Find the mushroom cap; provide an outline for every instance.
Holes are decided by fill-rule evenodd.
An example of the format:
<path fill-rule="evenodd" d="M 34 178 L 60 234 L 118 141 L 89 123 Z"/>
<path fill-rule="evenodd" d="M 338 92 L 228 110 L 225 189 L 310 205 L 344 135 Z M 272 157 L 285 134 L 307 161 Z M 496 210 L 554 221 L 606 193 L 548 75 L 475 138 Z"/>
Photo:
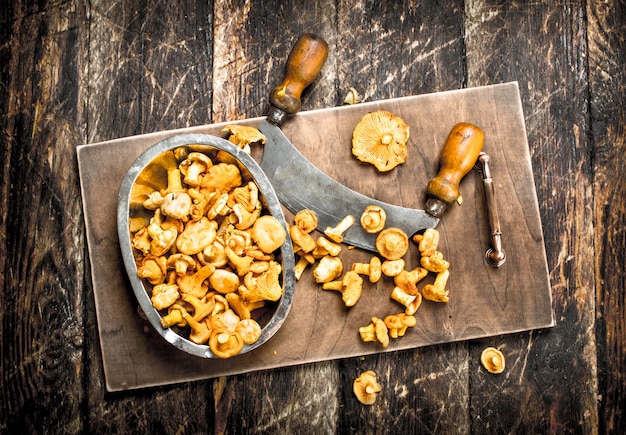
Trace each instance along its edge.
<path fill-rule="evenodd" d="M 384 229 L 386 221 L 386 213 L 384 209 L 379 206 L 371 205 L 366 207 L 362 214 L 360 218 L 360 223 L 363 229 L 367 232 L 372 234 L 377 233 Z"/>
<path fill-rule="evenodd" d="M 356 271 L 347 271 L 342 280 L 343 289 L 342 290 L 342 299 L 346 307 L 351 307 L 355 305 L 360 298 L 362 292 L 362 288 L 363 280 Z"/>
<path fill-rule="evenodd" d="M 389 340 L 388 329 L 383 320 L 373 316 L 372 321 L 375 327 L 376 336 L 377 340 L 381 343 L 383 348 L 386 348 L 389 344 Z"/>
<path fill-rule="evenodd" d="M 406 160 L 407 154 L 406 144 L 409 138 L 409 128 L 401 118 L 385 110 L 367 113 L 354 128 L 352 140 L 352 154 L 361 161 L 372 164 L 381 172 L 389 171 Z"/>
<path fill-rule="evenodd" d="M 258 218 L 252 227 L 251 234 L 253 239 L 261 250 L 266 253 L 272 253 L 277 249 L 285 242 L 287 233 L 279 221 L 271 215 L 265 215 Z"/>
<path fill-rule="evenodd" d="M 258 322 L 253 319 L 243 319 L 237 324 L 236 330 L 241 336 L 244 344 L 252 344 L 256 342 L 261 337 L 262 330 Z"/>
<path fill-rule="evenodd" d="M 294 223 L 303 230 L 308 233 L 312 232 L 316 228 L 318 224 L 318 219 L 316 213 L 312 210 L 307 209 L 303 209 L 298 212 L 294 217 Z"/>
<path fill-rule="evenodd" d="M 313 271 L 313 275 L 317 283 L 326 283 L 332 281 L 338 277 L 343 273 L 343 263 L 340 257 L 328 256 L 323 256 L 319 261 L 317 265 Z"/>
<path fill-rule="evenodd" d="M 243 347 L 244 342 L 239 332 L 235 331 L 219 330 L 213 330 L 209 339 L 209 346 L 212 352 L 219 358 L 228 358 L 239 353 Z"/>
<path fill-rule="evenodd" d="M 503 372 L 505 368 L 505 359 L 503 353 L 499 350 L 495 348 L 491 347 L 487 347 L 482 351 L 481 356 L 481 364 L 491 373 L 498 374 Z"/>
<path fill-rule="evenodd" d="M 383 229 L 378 235 L 375 242 L 377 250 L 381 256 L 388 260 L 399 260 L 405 255 L 408 249 L 409 243 L 408 237 L 404 231 L 398 228 L 392 228 Z"/>
<path fill-rule="evenodd" d="M 400 274 L 405 266 L 405 262 L 402 258 L 397 260 L 386 260 L 382 262 L 381 269 L 383 274 L 390 277 L 394 277 Z"/>

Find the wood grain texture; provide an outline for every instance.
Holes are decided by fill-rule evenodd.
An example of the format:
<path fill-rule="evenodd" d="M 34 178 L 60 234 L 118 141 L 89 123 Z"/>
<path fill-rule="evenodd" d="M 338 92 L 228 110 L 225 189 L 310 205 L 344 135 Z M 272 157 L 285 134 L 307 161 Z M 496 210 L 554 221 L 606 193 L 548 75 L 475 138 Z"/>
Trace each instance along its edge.
<path fill-rule="evenodd" d="M 626 413 L 624 409 L 626 357 L 626 315 L 624 309 L 626 290 L 625 271 L 626 245 L 624 235 L 624 226 L 626 222 L 626 180 L 625 175 L 626 131 L 624 123 L 626 116 L 626 74 L 623 66 L 626 62 L 626 43 L 620 17 L 626 16 L 625 2 L 611 1 L 603 3 L 592 2 L 587 6 L 589 53 L 590 111 L 593 146 L 592 151 L 594 182 L 593 186 L 594 206 L 594 252 L 596 260 L 596 326 L 598 357 L 598 376 L 600 431 L 607 433 L 617 432 L 626 425 Z"/>
<path fill-rule="evenodd" d="M 1 310 L 2 362 L 2 402 L 0 430 L 12 427 L 37 432 L 40 425 L 61 420 L 69 431 L 81 427 L 80 407 L 84 397 L 81 381 L 83 375 L 84 273 L 84 242 L 74 145 L 85 139 L 84 96 L 80 91 L 85 74 L 85 64 L 80 54 L 85 52 L 84 36 L 87 32 L 84 8 L 49 7 L 44 11 L 36 9 L 28 11 L 16 7 L 11 18 L 8 45 L 11 49 L 2 62 L 8 72 L 2 86 L 7 96 L 2 115 L 2 152 L 5 158 L 2 172 L 2 250 L 3 254 Z"/>
<path fill-rule="evenodd" d="M 461 61 L 463 48 L 463 19 L 461 2 L 446 2 L 442 4 L 410 2 L 403 7 L 397 2 L 370 2 L 366 8 L 362 2 L 339 2 L 339 39 L 337 45 L 342 52 L 342 60 L 338 65 L 338 81 L 343 95 L 353 86 L 366 100 L 378 100 L 407 95 L 461 88 L 465 79 Z M 400 424 L 410 433 L 430 432 L 469 431 L 471 426 L 466 406 L 468 398 L 467 344 L 449 344 L 390 354 L 385 354 L 342 361 L 342 384 L 345 388 L 344 399 L 353 406 L 342 407 L 339 419 L 341 432 L 353 433 L 382 430 Z M 360 407 L 351 395 L 350 384 L 363 370 L 374 370 L 381 378 L 384 391 L 374 407 Z M 429 32 L 431 23 L 437 28 L 437 32 Z"/>
<path fill-rule="evenodd" d="M 624 44 L 625 2 L 529 2 L 473 1 L 333 2 L 223 1 L 37 1 L 11 0 L 0 9 L 0 244 L 0 377 L 0 433 L 111 433 L 128 431 L 166 433 L 266 433 L 271 432 L 384 433 L 392 427 L 399 432 L 625 433 L 624 403 L 626 399 L 624 289 L 624 117 L 626 48 Z M 305 95 L 305 109 L 338 105 L 351 85 L 370 100 L 517 80 L 520 86 L 551 275 L 557 328 L 489 339 L 289 368 L 113 395 L 105 393 L 86 250 L 75 153 L 76 145 L 146 132 L 262 115 L 267 108 L 267 88 L 277 83 L 282 67 L 276 60 L 286 56 L 295 37 L 306 30 L 321 33 L 335 49 L 315 86 Z M 351 381 L 364 368 L 377 371 L 385 388 L 374 407 L 360 406 L 351 393 Z M 486 374 L 477 361 L 485 345 L 501 347 L 507 357 L 507 371 L 498 377 Z"/>
<path fill-rule="evenodd" d="M 513 427 L 523 432 L 571 432 L 580 427 L 589 434 L 598 424 L 595 382 L 589 382 L 596 371 L 594 334 L 594 266 L 588 260 L 593 254 L 592 202 L 592 177 L 586 130 L 588 126 L 586 81 L 583 3 L 568 3 L 566 7 L 553 7 L 537 3 L 530 5 L 469 2 L 466 7 L 468 19 L 466 32 L 468 81 L 469 86 L 518 79 L 525 104 L 528 137 L 532 157 L 550 269 L 557 326 L 554 330 L 511 337 L 502 344 L 495 340 L 485 342 L 502 348 L 507 356 L 508 375 L 495 379 L 479 369 L 473 372 L 471 404 L 476 430 L 503 430 Z M 472 345 L 472 361 L 477 361 L 483 346 Z M 569 220 L 554 220 L 554 215 L 570 215 Z M 521 410 L 517 416 L 508 412 L 511 407 Z M 493 172 L 497 172 L 499 162 L 493 161 Z M 498 400 L 493 399 L 493 391 L 498 390 Z M 519 392 L 520 384 L 525 389 L 522 397 Z M 562 345 L 563 339 L 569 344 L 565 349 Z"/>

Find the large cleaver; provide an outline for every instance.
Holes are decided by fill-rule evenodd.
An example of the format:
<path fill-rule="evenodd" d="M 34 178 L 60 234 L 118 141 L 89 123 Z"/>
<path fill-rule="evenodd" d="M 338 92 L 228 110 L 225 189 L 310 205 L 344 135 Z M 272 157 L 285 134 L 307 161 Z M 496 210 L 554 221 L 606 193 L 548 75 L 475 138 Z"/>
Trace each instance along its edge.
<path fill-rule="evenodd" d="M 346 215 L 352 215 L 356 221 L 344 234 L 343 243 L 376 252 L 376 234 L 366 233 L 359 224 L 360 217 L 367 206 L 377 205 L 384 208 L 387 218 L 385 227 L 401 228 L 409 237 L 423 229 L 435 227 L 447 205 L 458 199 L 460 181 L 474 166 L 484 143 L 484 133 L 477 127 L 468 123 L 458 123 L 451 131 L 442 149 L 439 173 L 426 186 L 427 199 L 424 210 L 411 209 L 373 199 L 348 188 L 321 171 L 308 161 L 289 141 L 279 127 L 288 115 L 296 114 L 301 108 L 301 93 L 317 76 L 327 58 L 328 46 L 322 38 L 312 34 L 304 34 L 297 41 L 288 58 L 283 81 L 272 92 L 270 97 L 271 109 L 259 128 L 266 137 L 266 143 L 260 165 L 272 184 L 281 203 L 294 214 L 303 209 L 313 210 L 318 216 L 318 228 L 321 232 L 328 227 L 335 227 Z"/>

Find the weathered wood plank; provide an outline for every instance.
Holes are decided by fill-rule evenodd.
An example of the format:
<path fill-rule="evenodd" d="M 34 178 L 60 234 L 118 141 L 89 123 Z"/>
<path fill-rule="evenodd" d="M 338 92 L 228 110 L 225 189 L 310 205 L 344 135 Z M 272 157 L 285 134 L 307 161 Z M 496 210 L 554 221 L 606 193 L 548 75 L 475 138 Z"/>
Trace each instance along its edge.
<path fill-rule="evenodd" d="M 17 4 L 3 33 L 8 49 L 3 49 L 2 89 L 5 97 L 2 107 L 2 180 L 0 237 L 3 255 L 1 278 L 0 307 L 2 350 L 0 354 L 1 390 L 0 431 L 37 433 L 44 429 L 73 432 L 81 428 L 81 408 L 84 398 L 82 379 L 84 372 L 84 260 L 84 240 L 75 146 L 85 140 L 85 96 L 81 91 L 86 74 L 86 9 L 78 5 L 47 5 L 33 11 L 25 5 Z"/>
<path fill-rule="evenodd" d="M 335 3 L 330 1 L 292 3 L 275 1 L 261 3 L 217 0 L 215 4 L 215 48 L 213 110 L 215 122 L 263 116 L 269 108 L 268 98 L 272 89 L 282 81 L 286 59 L 295 41 L 301 33 L 310 32 L 320 35 L 333 47 L 335 39 Z M 216 399 L 215 430 L 223 433 L 276 432 L 298 433 L 311 431 L 311 423 L 319 432 L 334 433 L 340 403 L 337 396 L 338 373 L 336 363 L 331 361 L 266 372 L 223 378 L 222 395 Z M 303 111 L 336 104 L 336 84 L 333 79 L 335 73 L 336 55 L 332 49 L 318 80 L 303 95 Z"/>
<path fill-rule="evenodd" d="M 591 136 L 593 140 L 593 169 L 595 177 L 593 186 L 596 272 L 596 325 L 598 356 L 598 391 L 600 399 L 600 433 L 620 433 L 626 426 L 626 413 L 624 407 L 626 400 L 626 318 L 624 308 L 626 304 L 626 289 L 625 276 L 626 240 L 624 236 L 624 227 L 626 223 L 626 180 L 625 176 L 626 130 L 624 123 L 626 116 L 626 74 L 624 68 L 626 64 L 626 42 L 624 38 L 624 20 L 626 9 L 624 2 L 611 1 L 607 2 L 589 2 L 587 6 L 588 28 L 591 111 Z"/>
<path fill-rule="evenodd" d="M 475 86 L 518 79 L 523 102 L 553 290 L 553 301 L 557 322 L 556 328 L 542 333 L 534 332 L 472 344 L 470 369 L 472 426 L 475 431 L 563 432 L 578 431 L 592 433 L 598 422 L 594 376 L 596 370 L 594 336 L 594 280 L 593 247 L 591 163 L 589 157 L 587 102 L 586 46 L 584 36 L 584 2 L 518 4 L 496 2 L 470 1 L 466 5 L 467 24 L 466 28 L 468 85 Z M 488 344 L 501 347 L 507 358 L 507 370 L 503 376 L 492 376 L 480 368 L 479 358 L 481 349 Z M 494 180 L 498 177 L 498 161 L 493 161 Z M 565 215 L 568 219 L 554 219 Z"/>
<path fill-rule="evenodd" d="M 190 0 L 183 2 L 170 1 L 158 2 L 91 2 L 90 53 L 90 78 L 89 143 L 143 133 L 208 123 L 211 121 L 213 35 L 212 31 L 213 8 L 211 3 Z"/>
<path fill-rule="evenodd" d="M 88 116 L 88 141 L 92 142 L 147 132 L 207 123 L 211 121 L 213 26 L 213 5 L 209 2 L 192 1 L 134 2 L 97 2 L 91 2 L 90 19 L 89 57 L 90 61 Z M 214 410 L 211 397 L 212 381 L 198 382 L 110 397 L 105 394 L 102 363 L 98 341 L 94 340 L 90 349 L 89 368 L 85 390 L 87 394 L 85 422 L 85 430 L 91 433 L 121 433 L 131 428 L 139 432 L 176 433 L 205 433 L 211 430 Z M 98 337 L 93 299 L 87 303 L 90 337 Z"/>
<path fill-rule="evenodd" d="M 425 3 L 372 2 L 365 8 L 362 3 L 340 2 L 338 12 L 339 39 L 337 48 L 341 50 L 341 60 L 337 66 L 337 76 L 342 98 L 352 86 L 369 101 L 461 88 L 465 80 L 462 63 L 463 53 L 463 2 Z M 450 344 L 443 346 L 433 346 L 411 351 L 377 355 L 341 361 L 341 406 L 338 426 L 341 433 L 384 432 L 390 428 L 408 433 L 441 432 L 466 432 L 470 430 L 467 409 L 468 399 L 467 344 Z M 368 407 L 361 405 L 352 394 L 352 382 L 364 370 L 373 370 L 378 374 L 383 390 L 375 405 Z"/>

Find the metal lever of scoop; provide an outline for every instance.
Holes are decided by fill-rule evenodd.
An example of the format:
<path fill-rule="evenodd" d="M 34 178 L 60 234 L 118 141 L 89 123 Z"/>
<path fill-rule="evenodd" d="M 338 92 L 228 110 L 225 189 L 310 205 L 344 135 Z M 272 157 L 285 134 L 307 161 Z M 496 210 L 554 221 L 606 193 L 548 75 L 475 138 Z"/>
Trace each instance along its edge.
<path fill-rule="evenodd" d="M 498 268 L 504 264 L 506 260 L 506 255 L 502 245 L 502 234 L 501 232 L 494 187 L 489 164 L 491 159 L 486 153 L 482 152 L 479 155 L 476 167 L 482 172 L 482 176 L 484 188 L 485 199 L 490 231 L 491 242 L 492 246 L 486 251 L 485 256 L 487 263 L 494 267 Z"/>

